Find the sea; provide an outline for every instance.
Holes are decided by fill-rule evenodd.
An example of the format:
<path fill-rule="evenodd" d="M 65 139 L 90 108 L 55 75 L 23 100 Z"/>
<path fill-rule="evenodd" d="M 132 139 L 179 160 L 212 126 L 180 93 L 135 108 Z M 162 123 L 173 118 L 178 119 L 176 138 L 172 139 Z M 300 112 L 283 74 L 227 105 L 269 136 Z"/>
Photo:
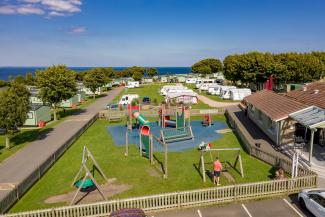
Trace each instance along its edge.
<path fill-rule="evenodd" d="M 23 76 L 28 72 L 32 72 L 34 75 L 36 70 L 42 70 L 46 68 L 47 67 L 43 67 L 39 66 L 41 67 L 0 67 L 0 80 L 9 80 L 12 76 L 12 78 L 18 75 L 23 75 Z M 158 75 L 163 75 L 182 74 L 188 74 L 192 71 L 190 67 L 155 67 L 158 71 Z M 68 67 L 72 70 L 79 72 L 91 69 L 96 67 Z M 120 71 L 128 67 L 113 67 L 115 70 Z"/>

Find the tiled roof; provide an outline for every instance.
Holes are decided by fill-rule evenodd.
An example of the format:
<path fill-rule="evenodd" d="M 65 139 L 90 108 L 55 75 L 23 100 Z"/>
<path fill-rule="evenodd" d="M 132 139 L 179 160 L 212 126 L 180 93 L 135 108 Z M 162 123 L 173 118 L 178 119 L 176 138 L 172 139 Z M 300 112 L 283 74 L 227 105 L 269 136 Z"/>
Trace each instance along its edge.
<path fill-rule="evenodd" d="M 317 106 L 321 108 L 325 109 L 325 82 L 321 81 L 317 81 L 310 84 L 306 85 L 301 89 L 293 91 L 287 93 L 287 96 L 297 101 L 310 106 Z M 319 91 L 318 92 L 318 93 L 315 92 Z"/>
<path fill-rule="evenodd" d="M 261 91 L 246 97 L 244 99 L 245 102 L 251 104 L 255 107 L 260 110 L 264 113 L 274 121 L 278 121 L 287 118 L 291 113 L 296 112 L 304 108 L 308 107 L 308 106 L 282 95 L 277 94 L 271 91 L 266 90 L 262 90 L 264 91 Z"/>

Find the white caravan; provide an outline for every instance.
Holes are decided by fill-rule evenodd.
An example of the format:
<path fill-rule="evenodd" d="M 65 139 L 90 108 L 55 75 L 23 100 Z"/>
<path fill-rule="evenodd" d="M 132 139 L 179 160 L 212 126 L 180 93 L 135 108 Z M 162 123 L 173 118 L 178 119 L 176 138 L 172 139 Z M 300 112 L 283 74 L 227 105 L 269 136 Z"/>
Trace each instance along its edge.
<path fill-rule="evenodd" d="M 221 86 L 219 84 L 215 83 L 203 83 L 200 87 L 199 89 L 205 91 L 209 91 L 207 90 L 211 87 L 216 87 Z"/>
<path fill-rule="evenodd" d="M 166 96 L 167 92 L 171 91 L 172 90 L 186 90 L 189 88 L 182 86 L 184 85 L 165 85 L 167 86 L 163 86 L 160 91 L 160 94 L 164 96 Z"/>
<path fill-rule="evenodd" d="M 140 87 L 140 85 L 139 81 L 128 81 L 127 84 L 126 88 L 136 88 Z"/>
<path fill-rule="evenodd" d="M 218 95 L 221 97 L 223 97 L 225 89 L 226 90 L 232 89 L 236 89 L 236 87 L 234 86 L 220 86 L 219 90 L 218 91 Z"/>
<path fill-rule="evenodd" d="M 216 80 L 214 79 L 200 79 L 196 81 L 196 88 L 200 88 L 202 84 L 209 84 L 216 83 Z"/>
<path fill-rule="evenodd" d="M 238 89 L 231 89 L 230 92 L 230 99 L 233 100 L 242 100 L 247 96 L 251 95 L 251 90 L 247 88 L 242 88 Z"/>
<path fill-rule="evenodd" d="M 222 85 L 217 85 L 215 86 L 209 87 L 208 89 L 208 93 L 211 95 L 218 95 L 217 92 L 221 86 Z"/>
<path fill-rule="evenodd" d="M 196 81 L 199 79 L 197 78 L 187 78 L 185 82 L 187 84 L 196 84 Z"/>
<path fill-rule="evenodd" d="M 230 99 L 230 91 L 235 89 L 236 88 L 233 89 L 232 88 L 224 90 L 221 97 L 224 99 Z"/>
<path fill-rule="evenodd" d="M 188 90 L 185 92 L 168 92 L 168 93 L 165 98 L 166 103 L 167 102 L 171 100 L 171 99 L 175 99 L 176 103 L 193 104 L 197 104 L 198 100 L 197 99 L 198 94 L 197 93 L 192 91 L 193 90 Z"/>
<path fill-rule="evenodd" d="M 139 97 L 139 95 L 137 94 L 129 94 L 127 95 L 123 95 L 118 104 L 123 105 L 131 104 L 131 103 L 134 99 L 138 99 Z"/>

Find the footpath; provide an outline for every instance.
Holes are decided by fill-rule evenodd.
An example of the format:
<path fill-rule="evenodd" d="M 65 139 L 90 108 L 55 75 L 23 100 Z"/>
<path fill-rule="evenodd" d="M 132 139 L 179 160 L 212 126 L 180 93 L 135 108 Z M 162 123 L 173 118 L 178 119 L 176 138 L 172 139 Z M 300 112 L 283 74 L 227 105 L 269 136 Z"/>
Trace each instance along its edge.
<path fill-rule="evenodd" d="M 82 111 L 68 118 L 60 124 L 55 127 L 45 135 L 32 142 L 4 161 L 0 165 L 0 213 L 1 213 L 8 209 L 28 188 L 30 186 L 39 179 L 56 160 L 56 153 L 62 154 L 66 148 L 70 146 L 76 138 L 76 134 L 78 135 L 91 124 L 96 117 L 99 111 L 106 107 L 106 104 L 112 101 L 124 88 L 118 88 L 109 92 L 106 96 L 99 99 Z M 39 170 L 39 175 L 35 179 L 34 174 Z M 40 167 L 46 165 L 44 169 Z M 51 159 L 53 155 L 55 159 Z M 51 161 L 47 163 L 46 161 Z"/>
<path fill-rule="evenodd" d="M 210 107 L 221 108 L 237 105 L 240 103 L 238 102 L 219 102 L 211 99 L 207 97 L 202 95 L 198 95 L 198 99 L 204 103 L 210 106 Z"/>

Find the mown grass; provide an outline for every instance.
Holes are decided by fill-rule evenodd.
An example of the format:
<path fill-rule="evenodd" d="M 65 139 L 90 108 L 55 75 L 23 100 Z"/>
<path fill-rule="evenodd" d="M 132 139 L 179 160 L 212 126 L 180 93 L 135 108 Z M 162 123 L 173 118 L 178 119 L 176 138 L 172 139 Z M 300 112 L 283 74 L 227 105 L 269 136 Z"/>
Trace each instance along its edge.
<path fill-rule="evenodd" d="M 0 135 L 0 163 L 15 153 L 19 150 L 27 145 L 27 144 L 48 133 L 56 126 L 61 123 L 68 117 L 81 111 L 87 107 L 91 104 L 96 100 L 103 96 L 96 96 L 96 98 L 90 97 L 82 104 L 75 108 L 60 108 L 57 113 L 59 118 L 60 119 L 55 122 L 51 122 L 47 124 L 44 128 L 23 129 L 16 133 L 10 136 L 10 143 L 11 147 L 8 149 L 5 148 L 5 137 L 4 135 Z"/>
<path fill-rule="evenodd" d="M 169 192 L 201 188 L 214 186 L 210 179 L 204 184 L 200 175 L 196 168 L 199 161 L 199 152 L 194 148 L 190 150 L 183 152 L 168 153 L 168 166 L 169 176 L 167 180 L 160 177 L 149 176 L 148 170 L 155 168 L 150 165 L 148 159 L 139 156 L 139 152 L 135 145 L 131 145 L 128 158 L 124 156 L 125 147 L 119 147 L 115 146 L 111 136 L 107 130 L 108 122 L 104 120 L 97 120 L 66 152 L 58 161 L 25 195 L 10 211 L 13 212 L 57 206 L 62 204 L 45 204 L 44 200 L 51 196 L 61 194 L 75 190 L 71 183 L 80 166 L 82 150 L 84 145 L 88 147 L 105 173 L 110 178 L 117 178 L 117 182 L 127 184 L 133 186 L 128 190 L 113 197 L 116 198 L 121 198 L 154 194 L 165 192 Z M 230 173 L 235 178 L 237 183 L 261 181 L 270 179 L 269 178 L 272 167 L 252 157 L 244 152 L 235 135 L 231 132 L 223 135 L 222 138 L 213 142 L 213 147 L 218 148 L 230 148 L 238 147 L 242 149 L 241 153 L 245 174 L 245 178 L 241 178 L 238 172 L 240 168 L 230 169 Z M 226 161 L 233 162 L 235 159 L 235 152 L 221 152 L 212 154 L 212 159 L 219 155 L 222 162 Z M 221 179 L 222 186 L 229 184 L 226 178 L 222 174 Z M 156 153 L 155 155 L 159 161 L 163 161 L 163 153 Z M 225 121 L 224 116 L 215 116 L 214 120 Z M 207 163 L 212 162 L 208 153 L 205 159 Z M 99 175 L 94 176 L 101 184 L 103 181 Z M 212 169 L 212 164 L 206 164 L 206 168 Z M 202 117 L 192 117 L 193 121 Z"/>
<path fill-rule="evenodd" d="M 140 103 L 141 103 L 144 96 L 146 96 L 150 97 L 152 103 L 153 103 L 155 98 L 158 105 L 161 101 L 162 103 L 163 98 L 160 94 L 160 89 L 165 85 L 172 85 L 174 84 L 158 83 L 154 83 L 149 85 L 144 85 L 139 88 L 135 88 L 127 89 L 127 88 L 118 96 L 113 100 L 114 103 L 118 103 L 122 95 L 129 94 L 138 94 L 140 98 Z M 192 108 L 195 109 L 207 109 L 211 108 L 210 106 L 200 101 L 198 101 L 198 104 L 196 104 L 192 105 Z"/>

